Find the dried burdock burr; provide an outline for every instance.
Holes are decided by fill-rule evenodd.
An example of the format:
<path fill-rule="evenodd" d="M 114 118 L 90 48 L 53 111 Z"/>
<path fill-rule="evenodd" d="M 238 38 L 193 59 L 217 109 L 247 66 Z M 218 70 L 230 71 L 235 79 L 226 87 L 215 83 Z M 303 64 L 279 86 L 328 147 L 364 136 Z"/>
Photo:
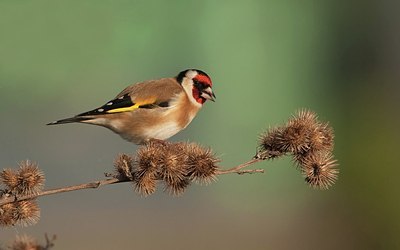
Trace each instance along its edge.
<path fill-rule="evenodd" d="M 134 180 L 136 191 L 143 195 L 148 195 L 153 193 L 156 189 L 157 181 L 163 181 L 165 186 L 164 190 L 174 195 L 178 195 L 182 194 L 192 181 L 200 183 L 208 183 L 215 179 L 217 174 L 218 166 L 216 165 L 219 161 L 212 153 L 210 149 L 206 149 L 194 143 L 176 143 L 151 141 L 137 150 L 137 153 L 135 157 L 133 171 L 135 176 Z"/>
<path fill-rule="evenodd" d="M 135 190 L 140 194 L 143 196 L 147 196 L 153 194 L 156 190 L 157 179 L 156 179 L 154 175 L 148 174 L 144 174 L 142 175 L 138 175 L 135 182 Z"/>
<path fill-rule="evenodd" d="M 327 189 L 337 180 L 338 173 L 338 169 L 336 169 L 337 163 L 330 151 L 319 151 L 314 153 L 313 153 L 302 159 L 301 165 L 301 169 L 306 181 L 310 186 L 314 188 Z"/>
<path fill-rule="evenodd" d="M 310 142 L 309 138 L 312 130 L 312 128 L 304 126 L 300 123 L 296 122 L 293 122 L 288 124 L 285 128 L 282 133 L 282 147 L 284 152 L 296 153 L 300 153 L 308 151 L 310 148 Z"/>
<path fill-rule="evenodd" d="M 317 119 L 317 115 L 311 111 L 305 110 L 300 110 L 283 126 L 268 129 L 267 132 L 261 135 L 259 141 L 259 150 L 268 152 L 277 151 L 279 156 L 287 153 L 298 154 L 305 154 L 309 151 L 330 150 L 333 148 L 333 131 L 328 123 L 320 123 Z"/>
<path fill-rule="evenodd" d="M 296 138 L 296 130 L 298 134 L 297 139 L 293 139 L 291 147 L 291 151 L 295 154 L 306 154 L 310 151 L 329 151 L 333 150 L 333 144 L 334 135 L 332 127 L 327 123 L 322 123 L 318 121 L 317 116 L 314 112 L 304 109 L 297 112 L 297 114 L 292 117 L 285 127 L 291 130 L 292 135 L 287 137 Z"/>
<path fill-rule="evenodd" d="M 310 147 L 311 151 L 332 151 L 334 146 L 334 135 L 333 128 L 328 124 L 330 123 L 318 123 L 318 125 L 311 134 L 310 137 Z"/>
<path fill-rule="evenodd" d="M 160 172 L 159 170 L 160 178 L 165 182 L 165 186 L 164 190 L 174 195 L 179 195 L 183 193 L 186 187 L 190 186 L 190 182 L 187 176 L 188 175 L 187 156 L 181 145 L 177 143 L 172 143 L 168 145 L 168 146 L 160 160 Z"/>
<path fill-rule="evenodd" d="M 19 168 L 17 171 L 10 169 L 4 169 L 0 174 L 0 178 L 1 182 L 5 185 L 8 191 L 16 195 L 34 195 L 40 192 L 43 188 L 45 179 L 43 174 L 38 167 L 36 163 L 33 163 L 27 160 L 28 161 L 23 161 L 19 164 Z"/>
<path fill-rule="evenodd" d="M 187 156 L 188 175 L 191 180 L 197 182 L 201 184 L 209 184 L 211 181 L 216 180 L 216 174 L 219 168 L 217 164 L 220 160 L 213 155 L 212 151 L 208 147 L 207 149 L 202 147 L 197 144 L 192 143 L 186 145 L 185 149 Z"/>
<path fill-rule="evenodd" d="M 17 224 L 23 226 L 27 226 L 31 225 L 36 224 L 39 219 L 40 215 L 40 210 L 35 200 L 24 200 L 20 201 L 16 201 L 11 203 L 5 204 L 0 207 L 0 226 L 13 226 Z"/>
<path fill-rule="evenodd" d="M 50 238 L 46 233 L 45 235 L 46 243 L 42 245 L 35 239 L 31 237 L 24 234 L 22 235 L 17 235 L 15 239 L 14 239 L 12 243 L 10 243 L 7 249 L 14 250 L 48 250 L 55 246 L 54 241 L 56 240 L 56 236 L 54 234 L 54 236 Z"/>
<path fill-rule="evenodd" d="M 149 195 L 155 192 L 156 188 L 156 183 L 159 176 L 159 166 L 161 165 L 164 152 L 165 146 L 158 143 L 153 142 L 149 142 L 143 146 L 138 149 L 137 154 L 134 161 L 133 172 L 134 177 L 135 175 L 135 187 L 136 191 L 145 196 Z"/>
<path fill-rule="evenodd" d="M 114 162 L 114 167 L 116 174 L 116 178 L 121 179 L 126 179 L 133 180 L 134 178 L 132 173 L 133 171 L 133 163 L 134 159 L 130 156 L 126 154 L 119 154 L 116 158 Z"/>
<path fill-rule="evenodd" d="M 334 144 L 334 135 L 332 127 L 327 123 L 322 123 L 317 119 L 317 115 L 311 111 L 304 109 L 297 112 L 285 125 L 268 129 L 266 133 L 262 134 L 259 139 L 259 144 L 256 159 L 269 159 L 287 154 L 291 154 L 297 165 L 306 176 L 306 180 L 312 187 L 316 187 L 326 189 L 335 182 L 337 178 L 338 170 L 333 168 L 338 165 L 331 154 Z"/>
<path fill-rule="evenodd" d="M 14 218 L 16 222 L 16 224 L 18 224 L 22 226 L 27 226 L 32 225 L 37 223 L 40 217 L 40 210 L 35 200 L 22 200 L 24 201 L 19 201 L 15 203 Z"/>
<path fill-rule="evenodd" d="M 190 184 L 191 183 L 188 177 L 183 179 L 174 181 L 165 181 L 165 184 L 164 191 L 166 191 L 170 194 L 175 196 L 179 196 L 183 194 L 186 189 Z"/>
<path fill-rule="evenodd" d="M 44 176 L 43 172 L 39 169 L 37 164 L 29 161 L 30 160 L 25 160 L 27 161 L 23 161 L 19 164 L 18 177 L 18 181 L 19 183 L 16 189 L 17 194 L 22 194 L 26 195 L 35 194 L 39 193 L 43 188 L 45 179 Z"/>
<path fill-rule="evenodd" d="M 5 226 L 3 227 L 9 226 L 13 226 L 15 223 L 15 215 L 14 217 L 15 211 L 15 204 L 13 203 L 9 203 L 1 206 L 0 207 L 0 226 Z"/>
<path fill-rule="evenodd" d="M 186 162 L 187 156 L 184 151 L 182 151 L 180 147 L 175 144 L 170 144 L 167 149 L 163 151 L 163 155 L 160 156 L 160 174 L 161 178 L 165 181 L 172 182 L 179 181 L 186 178 L 187 174 L 187 167 Z"/>
<path fill-rule="evenodd" d="M 42 249 L 41 247 L 35 239 L 29 236 L 25 235 L 20 235 L 22 236 L 17 236 L 13 243 L 8 247 L 12 250 L 37 250 Z"/>
<path fill-rule="evenodd" d="M 283 129 L 282 136 L 282 144 L 286 152 L 290 152 L 295 154 L 302 153 L 306 152 L 311 149 L 311 140 L 314 136 L 314 133 L 316 133 L 319 125 L 316 114 L 310 111 L 306 110 L 300 110 L 289 120 Z"/>
<path fill-rule="evenodd" d="M 285 144 L 283 143 L 285 142 L 283 136 L 284 128 L 282 127 L 273 127 L 268 129 L 265 133 L 261 134 L 259 138 L 259 151 L 263 152 L 279 152 L 281 155 L 287 153 L 287 148 Z M 275 157 L 276 155 L 272 156 L 270 157 Z"/>
<path fill-rule="evenodd" d="M 8 169 L 3 169 L 0 173 L 0 184 L 3 183 L 3 184 L 9 191 L 14 190 L 15 190 L 18 185 L 18 177 L 16 172 L 12 169 Z"/>

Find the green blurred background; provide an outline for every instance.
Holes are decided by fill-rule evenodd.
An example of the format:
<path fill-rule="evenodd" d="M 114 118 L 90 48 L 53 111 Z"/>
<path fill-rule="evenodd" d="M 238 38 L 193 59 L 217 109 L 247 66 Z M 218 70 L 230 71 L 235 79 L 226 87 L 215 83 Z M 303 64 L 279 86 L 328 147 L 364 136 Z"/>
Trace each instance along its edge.
<path fill-rule="evenodd" d="M 44 233 L 57 234 L 56 249 L 400 249 L 399 238 L 400 227 L 399 162 L 400 120 L 398 108 L 400 103 L 400 19 L 398 7 L 387 1 L 122 1 L 0 0 L 0 167 L 13 167 L 21 160 L 30 159 L 39 163 L 47 178 L 46 188 L 76 184 L 102 178 L 104 172 L 111 171 L 114 157 L 118 152 L 132 153 L 136 148 L 104 128 L 76 124 L 48 128 L 45 123 L 91 109 L 105 103 L 127 85 L 142 80 L 173 76 L 185 68 L 198 68 L 207 72 L 213 79 L 217 103 L 207 103 L 189 127 L 171 140 L 195 141 L 212 148 L 223 159 L 222 166 L 229 167 L 244 162 L 254 155 L 258 134 L 271 125 L 282 123 L 298 108 L 307 107 L 317 112 L 322 120 L 330 121 L 336 132 L 335 154 L 340 164 L 340 178 L 329 191 L 310 189 L 288 159 L 260 163 L 256 167 L 266 168 L 266 174 L 221 176 L 218 182 L 208 186 L 192 185 L 182 197 L 174 198 L 160 191 L 146 199 L 135 194 L 129 184 L 125 184 L 40 198 L 41 218 L 37 225 L 25 228 L 0 229 L 0 242 L 5 245 L 17 234 L 28 234 L 43 241 Z"/>

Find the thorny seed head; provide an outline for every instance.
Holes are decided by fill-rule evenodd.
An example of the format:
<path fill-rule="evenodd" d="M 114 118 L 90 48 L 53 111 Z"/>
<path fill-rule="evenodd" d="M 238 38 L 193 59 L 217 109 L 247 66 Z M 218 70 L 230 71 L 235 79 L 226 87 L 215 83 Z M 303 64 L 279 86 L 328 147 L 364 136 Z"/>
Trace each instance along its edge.
<path fill-rule="evenodd" d="M 40 250 L 45 249 L 41 246 L 40 246 L 38 242 L 33 238 L 29 236 L 25 235 L 21 235 L 17 236 L 13 243 L 10 245 L 9 249 L 14 250 Z"/>
<path fill-rule="evenodd" d="M 311 133 L 311 128 L 307 127 L 300 123 L 294 122 L 293 123 L 289 123 L 283 130 L 282 135 L 282 140 L 281 142 L 283 151 L 286 152 L 296 153 L 309 151 L 310 147 L 310 142 L 309 138 Z"/>
<path fill-rule="evenodd" d="M 133 180 L 132 170 L 133 168 L 133 159 L 131 156 L 124 154 L 119 154 L 115 160 L 114 162 L 114 166 L 116 174 L 116 178 L 121 179 L 128 179 Z"/>
<path fill-rule="evenodd" d="M 275 151 L 276 152 L 280 152 L 283 154 L 287 152 L 283 143 L 284 142 L 283 137 L 284 128 L 282 127 L 273 127 L 268 129 L 265 133 L 261 134 L 259 138 L 259 152 L 263 152 L 263 151 L 267 152 L 271 152 Z M 273 156 L 269 157 L 267 158 L 273 158 Z"/>
<path fill-rule="evenodd" d="M 166 191 L 170 194 L 175 196 L 179 196 L 183 194 L 186 189 L 190 184 L 190 180 L 188 178 L 184 178 L 184 179 L 172 181 L 168 180 L 165 180 L 165 184 L 164 191 Z"/>
<path fill-rule="evenodd" d="M 304 109 L 299 111 L 283 126 L 268 129 L 268 131 L 260 136 L 258 150 L 256 158 L 269 159 L 283 155 L 287 153 L 291 153 L 294 160 L 305 175 L 307 181 L 311 186 L 326 189 L 337 179 L 338 170 L 333 168 L 337 165 L 331 153 L 334 145 L 334 135 L 332 127 L 327 123 L 322 123 L 317 120 L 317 115 L 311 111 Z"/>
<path fill-rule="evenodd" d="M 299 111 L 288 123 L 295 122 L 301 124 L 308 129 L 309 133 L 308 138 L 309 144 L 308 146 L 310 151 L 333 151 L 334 141 L 333 142 L 334 137 L 333 129 L 328 122 L 323 123 L 318 121 L 317 116 L 314 112 L 305 109 Z M 307 152 L 303 150 L 302 153 Z"/>
<path fill-rule="evenodd" d="M 40 217 L 40 210 L 35 200 L 22 200 L 24 201 L 20 201 L 16 202 L 14 214 L 14 218 L 17 224 L 21 225 L 22 226 L 26 226 L 33 225 L 37 223 Z"/>
<path fill-rule="evenodd" d="M 164 151 L 164 155 L 160 156 L 160 179 L 162 179 L 166 182 L 166 186 L 175 186 L 175 185 L 183 182 L 187 179 L 188 169 L 186 162 L 187 162 L 187 156 L 183 150 L 181 145 L 175 144 L 169 144 L 168 148 Z M 177 186 L 183 186 L 182 184 Z"/>
<path fill-rule="evenodd" d="M 156 182 L 158 178 L 159 172 L 159 167 L 163 156 L 165 151 L 166 146 L 159 143 L 149 142 L 143 146 L 138 149 L 137 154 L 134 161 L 133 175 L 135 176 L 135 189 L 141 194 L 145 196 L 149 195 L 155 192 L 156 186 Z"/>
<path fill-rule="evenodd" d="M 338 171 L 335 167 L 337 166 L 336 160 L 334 159 L 332 154 L 328 151 L 319 151 L 310 154 L 304 158 L 301 164 L 301 169 L 306 181 L 312 188 L 328 189 L 337 179 Z"/>
<path fill-rule="evenodd" d="M 259 153 L 276 151 L 282 153 L 277 155 L 279 156 L 286 153 L 299 154 L 305 154 L 310 151 L 331 150 L 333 149 L 333 130 L 328 123 L 320 123 L 317 119 L 317 115 L 311 111 L 305 110 L 299 110 L 284 126 L 267 129 L 267 132 L 261 135 L 259 141 Z"/>
<path fill-rule="evenodd" d="M 155 175 L 162 160 L 162 155 L 164 154 L 165 150 L 165 146 L 154 142 L 148 142 L 147 144 L 139 148 L 137 152 L 137 155 L 134 161 L 134 169 L 133 171 L 139 175 L 139 177 L 144 174 L 148 174 L 151 173 Z"/>
<path fill-rule="evenodd" d="M 328 124 L 330 123 L 319 123 L 318 125 L 310 136 L 310 147 L 312 151 L 332 151 L 334 146 L 334 135 L 333 128 Z"/>
<path fill-rule="evenodd" d="M 16 222 L 14 217 L 15 211 L 15 203 L 10 203 L 0 206 L 0 226 L 5 226 L 3 227 L 9 226 L 13 226 L 15 223 Z"/>
<path fill-rule="evenodd" d="M 147 196 L 152 194 L 154 193 L 156 189 L 156 185 L 157 179 L 151 174 L 146 174 L 146 173 L 136 178 L 135 183 L 135 190 L 140 194 L 143 196 Z"/>
<path fill-rule="evenodd" d="M 216 164 L 219 160 L 212 154 L 211 150 L 203 148 L 196 144 L 183 143 L 157 142 L 151 142 L 141 147 L 137 152 L 134 163 L 134 177 L 135 188 L 140 194 L 145 195 L 151 194 L 155 191 L 157 181 L 162 180 L 165 185 L 164 190 L 174 195 L 179 195 L 183 193 L 185 189 L 189 186 L 191 181 L 196 181 L 202 183 L 208 183 L 215 178 L 218 168 Z"/>
<path fill-rule="evenodd" d="M 2 169 L 4 170 L 0 172 L 0 183 L 3 183 L 11 192 L 11 190 L 15 190 L 19 183 L 17 174 L 13 169 L 9 169 L 9 168 L 7 169 Z"/>
<path fill-rule="evenodd" d="M 193 181 L 203 184 L 208 184 L 212 181 L 216 180 L 216 174 L 219 168 L 216 164 L 220 161 L 212 153 L 211 149 L 206 149 L 196 144 L 192 143 L 186 145 L 186 153 L 188 157 L 187 159 L 188 173 L 189 178 Z"/>
<path fill-rule="evenodd" d="M 299 121 L 304 123 L 305 124 L 309 123 L 313 124 L 317 119 L 318 118 L 316 113 L 310 110 L 304 108 L 299 110 L 298 110 L 295 115 L 293 115 L 292 119 L 295 119 Z"/>
<path fill-rule="evenodd" d="M 317 116 L 315 113 L 305 109 L 302 109 L 295 114 L 287 123 L 284 130 L 283 137 L 284 142 L 283 143 L 289 152 L 296 154 L 306 152 L 312 149 L 313 139 L 317 137 L 315 135 L 318 130 L 320 126 L 319 122 L 317 120 Z"/>
<path fill-rule="evenodd" d="M 12 193 L 22 195 L 30 195 L 39 193 L 43 188 L 45 179 L 43 174 L 38 167 L 36 163 L 33 163 L 27 160 L 19 163 L 19 169 L 16 171 L 9 169 L 4 169 L 0 174 L 0 178 L 3 183 L 8 189 Z"/>

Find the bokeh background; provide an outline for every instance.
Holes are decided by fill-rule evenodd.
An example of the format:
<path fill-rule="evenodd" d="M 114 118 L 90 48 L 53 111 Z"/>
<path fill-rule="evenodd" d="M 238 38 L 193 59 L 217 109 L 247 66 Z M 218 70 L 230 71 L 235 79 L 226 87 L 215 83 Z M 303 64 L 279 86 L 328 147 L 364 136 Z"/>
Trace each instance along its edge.
<path fill-rule="evenodd" d="M 37 225 L 25 228 L 0 229 L 0 242 L 4 246 L 18 234 L 27 234 L 43 241 L 45 232 L 58 235 L 55 249 L 399 249 L 400 218 L 399 165 L 400 118 L 398 109 L 400 102 L 400 17 L 397 6 L 389 1 L 109 1 L 0 0 L 0 167 L 16 167 L 19 160 L 30 159 L 39 163 L 47 178 L 46 188 L 76 184 L 103 178 L 103 173 L 111 171 L 114 157 L 118 152 L 133 153 L 136 148 L 104 128 L 84 125 L 44 126 L 48 122 L 79 113 L 102 105 L 130 83 L 149 79 L 173 76 L 185 68 L 198 68 L 207 72 L 213 79 L 217 103 L 207 103 L 189 127 L 171 140 L 194 141 L 210 147 L 223 159 L 222 165 L 230 168 L 254 156 L 258 134 L 271 125 L 282 123 L 297 109 L 307 107 L 317 112 L 322 120 L 330 121 L 336 132 L 335 154 L 340 164 L 340 178 L 329 191 L 312 190 L 287 158 L 255 165 L 265 169 L 266 174 L 221 176 L 217 182 L 207 186 L 192 185 L 182 197 L 174 198 L 162 192 L 162 187 L 155 195 L 145 198 L 136 195 L 129 184 L 108 186 L 98 190 L 88 190 L 40 198 L 41 218 Z"/>

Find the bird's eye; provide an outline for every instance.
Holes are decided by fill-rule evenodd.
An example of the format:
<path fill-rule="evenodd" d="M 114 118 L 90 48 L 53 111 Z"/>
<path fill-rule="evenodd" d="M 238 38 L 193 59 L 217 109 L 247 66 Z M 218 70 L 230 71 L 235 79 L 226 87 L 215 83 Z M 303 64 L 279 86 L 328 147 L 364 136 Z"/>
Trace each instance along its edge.
<path fill-rule="evenodd" d="M 204 88 L 203 84 L 199 81 L 197 79 L 193 79 L 194 86 L 199 89 L 200 89 Z"/>

